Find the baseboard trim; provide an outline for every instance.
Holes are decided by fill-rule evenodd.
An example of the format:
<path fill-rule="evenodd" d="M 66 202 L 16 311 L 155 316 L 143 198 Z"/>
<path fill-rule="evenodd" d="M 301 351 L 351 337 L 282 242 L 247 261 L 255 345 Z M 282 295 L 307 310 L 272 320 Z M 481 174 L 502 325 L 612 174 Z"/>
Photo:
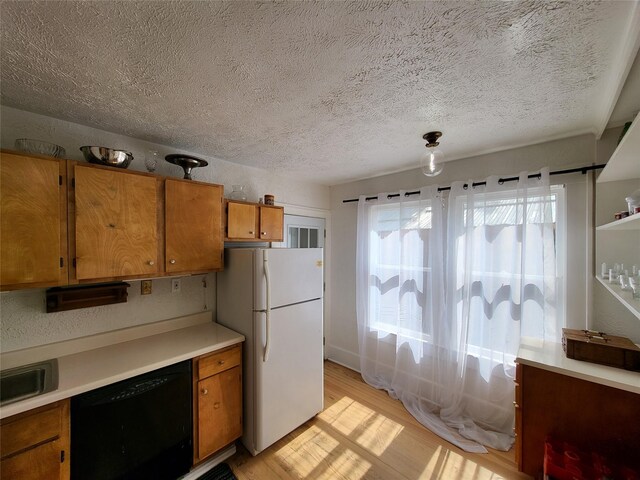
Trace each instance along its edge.
<path fill-rule="evenodd" d="M 334 346 L 328 345 L 326 351 L 327 359 L 333 362 L 360 373 L 360 360 L 359 355 L 344 349 Z"/>

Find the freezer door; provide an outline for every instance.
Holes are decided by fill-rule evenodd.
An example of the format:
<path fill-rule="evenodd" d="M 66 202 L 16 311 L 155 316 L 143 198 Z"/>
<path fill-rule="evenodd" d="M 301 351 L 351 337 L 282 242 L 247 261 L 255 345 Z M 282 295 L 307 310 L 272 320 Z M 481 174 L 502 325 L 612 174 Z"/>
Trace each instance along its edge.
<path fill-rule="evenodd" d="M 264 361 L 265 341 L 265 312 L 255 312 L 256 330 L 256 338 L 254 356 L 255 377 L 254 428 L 254 454 L 263 450 L 320 412 L 323 408 L 322 299 L 273 310 L 270 315 L 269 356 Z"/>
<path fill-rule="evenodd" d="M 323 297 L 323 249 L 319 248 L 312 249 L 255 249 L 254 310 L 263 310 L 267 308 L 267 284 L 264 259 L 266 255 L 269 275 L 270 307 L 274 308 Z"/>

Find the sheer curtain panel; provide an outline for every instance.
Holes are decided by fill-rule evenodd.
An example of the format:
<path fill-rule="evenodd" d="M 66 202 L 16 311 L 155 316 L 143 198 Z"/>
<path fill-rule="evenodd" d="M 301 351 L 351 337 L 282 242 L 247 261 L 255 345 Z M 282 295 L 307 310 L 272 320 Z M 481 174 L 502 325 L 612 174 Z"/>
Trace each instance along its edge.
<path fill-rule="evenodd" d="M 357 278 L 357 310 L 361 371 L 366 382 L 377 388 L 386 389 L 392 397 L 400 399 L 409 411 L 425 426 L 452 443 L 469 452 L 487 452 L 483 445 L 507 451 L 512 444 L 515 357 L 523 330 L 534 336 L 557 338 L 558 309 L 555 232 L 556 199 L 549 189 L 548 171 L 544 169 L 539 178 L 529 179 L 524 172 L 517 183 L 500 184 L 498 177 L 487 178 L 486 186 L 471 188 L 472 182 L 453 184 L 447 202 L 434 187 L 423 188 L 418 199 L 401 194 L 399 198 L 389 199 L 383 193 L 373 202 L 360 198 L 358 209 Z"/>

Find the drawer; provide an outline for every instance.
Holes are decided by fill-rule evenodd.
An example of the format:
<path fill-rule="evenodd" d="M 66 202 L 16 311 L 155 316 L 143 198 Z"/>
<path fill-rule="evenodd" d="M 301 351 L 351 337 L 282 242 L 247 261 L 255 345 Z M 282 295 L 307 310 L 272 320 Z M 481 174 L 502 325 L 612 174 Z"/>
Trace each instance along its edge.
<path fill-rule="evenodd" d="M 221 372 L 233 367 L 241 364 L 242 349 L 240 344 L 238 344 L 229 348 L 203 356 L 198 359 L 198 379 L 203 379 Z"/>
<path fill-rule="evenodd" d="M 38 409 L 34 411 L 16 415 L 3 420 L 0 429 L 0 449 L 2 458 L 46 441 L 55 439 L 60 436 L 62 428 L 62 406 L 58 403 Z"/>

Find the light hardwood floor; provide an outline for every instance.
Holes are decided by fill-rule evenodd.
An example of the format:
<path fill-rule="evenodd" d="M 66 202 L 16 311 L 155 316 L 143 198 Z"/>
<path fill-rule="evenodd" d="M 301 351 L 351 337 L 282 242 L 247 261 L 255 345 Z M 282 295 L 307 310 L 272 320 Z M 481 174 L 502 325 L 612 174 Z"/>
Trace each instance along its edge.
<path fill-rule="evenodd" d="M 387 393 L 366 385 L 358 373 L 331 362 L 325 362 L 325 410 L 254 458 L 238 443 L 238 452 L 227 461 L 239 480 L 302 479 L 427 479 L 466 480 L 531 479 L 517 471 L 513 452 L 501 452 L 492 450 L 487 454 L 473 454 L 467 453 L 441 439 L 421 425 L 408 413 L 400 402 L 389 397 Z"/>

